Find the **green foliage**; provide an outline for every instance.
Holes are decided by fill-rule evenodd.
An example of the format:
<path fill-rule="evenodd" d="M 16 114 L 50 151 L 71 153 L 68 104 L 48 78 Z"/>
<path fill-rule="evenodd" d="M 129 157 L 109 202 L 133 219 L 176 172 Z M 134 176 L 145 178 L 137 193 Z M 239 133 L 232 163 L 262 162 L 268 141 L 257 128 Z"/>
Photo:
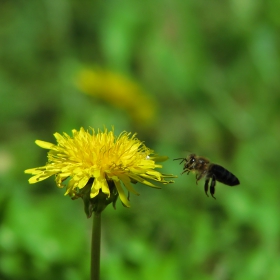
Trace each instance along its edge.
<path fill-rule="evenodd" d="M 46 164 L 46 152 L 33 144 L 36 139 L 53 142 L 52 134 L 88 126 L 99 128 L 115 126 L 116 134 L 124 130 L 138 133 L 138 137 L 159 154 L 171 157 L 164 165 L 165 172 L 179 175 L 175 183 L 158 190 L 136 185 L 139 197 L 131 195 L 131 209 L 126 209 L 118 202 L 116 211 L 109 206 L 104 212 L 102 224 L 101 273 L 102 279 L 172 279 L 211 280 L 280 279 L 279 259 L 280 225 L 278 220 L 280 189 L 278 185 L 279 155 L 279 127 L 280 81 L 278 75 L 280 67 L 279 50 L 279 2 L 275 0 L 263 1 L 127 1 L 2 1 L 0 12 L 0 132 L 0 279 L 89 279 L 91 221 L 84 217 L 82 201 L 63 197 L 64 190 L 57 189 L 52 179 L 31 186 L 22 170 Z M 153 119 L 150 126 L 134 122 L 128 111 L 115 107 L 108 101 L 79 92 L 74 79 L 81 69 L 97 66 L 127 77 L 146 90 L 158 106 L 157 118 Z M 232 188 L 218 184 L 216 190 L 217 201 L 205 196 L 202 181 L 196 187 L 194 175 L 180 175 L 182 168 L 173 158 L 184 157 L 190 151 L 205 156 L 229 169 L 240 179 L 242 185 Z"/>

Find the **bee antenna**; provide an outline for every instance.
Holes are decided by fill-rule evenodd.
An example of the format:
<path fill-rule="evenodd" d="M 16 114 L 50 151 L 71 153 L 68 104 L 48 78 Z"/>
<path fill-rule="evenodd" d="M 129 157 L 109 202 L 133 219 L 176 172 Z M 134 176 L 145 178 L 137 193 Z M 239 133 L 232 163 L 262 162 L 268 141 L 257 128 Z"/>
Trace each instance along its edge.
<path fill-rule="evenodd" d="M 172 160 L 182 160 L 180 163 L 180 164 L 184 161 L 186 161 L 186 158 L 177 158 Z"/>

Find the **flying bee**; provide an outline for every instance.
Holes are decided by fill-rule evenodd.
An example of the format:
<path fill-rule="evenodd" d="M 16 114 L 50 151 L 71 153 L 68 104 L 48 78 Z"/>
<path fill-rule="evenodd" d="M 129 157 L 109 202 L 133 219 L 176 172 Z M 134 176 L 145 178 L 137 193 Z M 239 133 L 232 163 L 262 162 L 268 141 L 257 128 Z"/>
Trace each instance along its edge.
<path fill-rule="evenodd" d="M 229 186 L 236 186 L 240 183 L 237 177 L 223 167 L 217 164 L 212 163 L 206 158 L 198 156 L 194 154 L 190 154 L 187 158 L 178 158 L 173 160 L 182 160 L 180 164 L 184 162 L 184 165 L 182 174 L 187 173 L 194 172 L 196 175 L 196 183 L 205 176 L 205 180 L 204 189 L 207 196 L 208 196 L 209 183 L 211 179 L 210 188 L 210 193 L 212 197 L 216 199 L 214 196 L 215 192 L 215 186 L 217 181 Z"/>

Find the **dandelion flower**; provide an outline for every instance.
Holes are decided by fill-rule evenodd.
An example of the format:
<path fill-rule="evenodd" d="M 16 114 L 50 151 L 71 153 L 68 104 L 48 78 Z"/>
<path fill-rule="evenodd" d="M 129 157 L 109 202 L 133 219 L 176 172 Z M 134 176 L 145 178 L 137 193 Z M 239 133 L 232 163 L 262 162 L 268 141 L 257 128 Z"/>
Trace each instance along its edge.
<path fill-rule="evenodd" d="M 153 151 L 146 147 L 143 142 L 137 139 L 135 134 L 124 132 L 117 137 L 114 135 L 114 131 L 109 131 L 105 128 L 103 132 L 98 130 L 97 133 L 94 129 L 86 130 L 82 128 L 78 131 L 72 129 L 72 137 L 65 133 L 61 134 L 57 133 L 53 134 L 58 144 L 54 144 L 36 139 L 35 143 L 41 147 L 50 150 L 48 153 L 48 163 L 44 166 L 25 170 L 25 173 L 34 175 L 29 180 L 30 184 L 36 183 L 55 175 L 55 179 L 57 186 L 61 188 L 66 187 L 65 195 L 69 195 L 73 199 L 81 197 L 84 201 L 86 214 L 90 217 L 93 211 L 101 211 L 112 202 L 114 206 L 118 196 L 125 207 L 130 207 L 128 196 L 125 194 L 124 187 L 130 193 L 138 194 L 131 184 L 139 182 L 151 187 L 159 187 L 154 185 L 154 181 L 164 184 L 171 183 L 167 178 L 174 178 L 174 176 L 160 173 L 156 168 L 163 167 L 155 162 L 167 160 L 167 157 L 158 157 L 153 154 Z"/>

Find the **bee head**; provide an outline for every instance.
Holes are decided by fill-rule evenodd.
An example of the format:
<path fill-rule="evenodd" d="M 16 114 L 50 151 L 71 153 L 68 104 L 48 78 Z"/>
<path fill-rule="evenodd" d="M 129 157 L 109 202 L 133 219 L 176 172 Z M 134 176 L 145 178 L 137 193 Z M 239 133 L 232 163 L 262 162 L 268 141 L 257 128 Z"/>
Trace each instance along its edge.
<path fill-rule="evenodd" d="M 187 158 L 185 166 L 185 168 L 189 169 L 193 169 L 195 165 L 196 161 L 196 155 L 194 154 L 190 154 Z"/>
<path fill-rule="evenodd" d="M 195 154 L 191 154 L 189 155 L 187 160 L 189 164 L 193 164 L 196 160 L 196 155 Z"/>

